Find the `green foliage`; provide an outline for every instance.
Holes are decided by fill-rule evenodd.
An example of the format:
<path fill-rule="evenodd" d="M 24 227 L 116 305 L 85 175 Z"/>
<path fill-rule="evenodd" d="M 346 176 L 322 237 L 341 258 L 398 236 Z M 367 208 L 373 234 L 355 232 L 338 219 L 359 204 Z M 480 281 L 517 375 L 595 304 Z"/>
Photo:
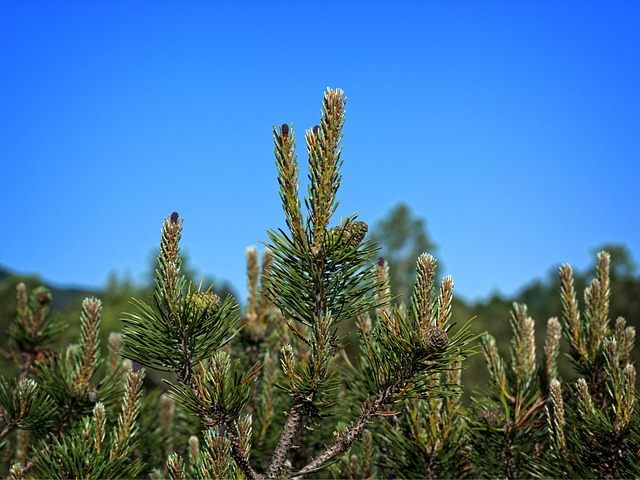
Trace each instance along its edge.
<path fill-rule="evenodd" d="M 151 368 L 164 371 L 174 371 L 184 368 L 183 375 L 190 375 L 194 364 L 210 356 L 228 341 L 237 318 L 237 303 L 229 296 L 221 306 L 219 297 L 209 290 L 201 291 L 199 286 L 187 285 L 186 277 L 181 274 L 181 262 L 178 244 L 183 226 L 176 220 L 165 219 L 158 263 L 158 276 L 151 304 L 135 299 L 133 303 L 138 311 L 124 315 L 124 353 L 130 358 Z"/>
<path fill-rule="evenodd" d="M 130 371 L 127 375 L 122 410 L 117 420 L 117 425 L 108 432 L 105 406 L 100 402 L 95 404 L 92 417 L 83 417 L 81 424 L 55 439 L 51 445 L 46 445 L 47 455 L 41 455 L 35 465 L 33 473 L 40 478 L 137 478 L 142 470 L 142 462 L 131 459 L 135 446 L 138 427 L 136 421 L 139 411 L 141 387 L 144 370 L 136 372 Z"/>
<path fill-rule="evenodd" d="M 544 407 L 548 385 L 541 381 L 541 370 L 537 362 L 533 319 L 528 316 L 526 305 L 514 304 L 511 320 L 512 335 L 510 362 L 505 362 L 497 350 L 494 338 L 488 334 L 483 338 L 482 345 L 491 379 L 490 388 L 483 396 L 472 398 L 469 421 L 473 471 L 477 476 L 484 477 L 498 476 L 508 478 L 521 478 L 527 475 L 542 453 L 542 446 L 548 434 L 540 425 L 544 425 Z M 558 343 L 559 337 L 550 336 L 548 363 L 552 366 L 559 351 L 550 342 Z"/>
<path fill-rule="evenodd" d="M 5 426 L 0 435 L 0 442 L 12 431 L 17 428 L 27 430 L 32 430 L 40 428 L 45 428 L 51 425 L 53 419 L 50 415 L 53 405 L 51 398 L 31 379 L 24 379 L 18 382 L 0 377 L 0 403 L 3 409 L 2 413 Z"/>
<path fill-rule="evenodd" d="M 475 476 L 519 478 L 525 476 L 564 478 L 629 478 L 638 476 L 640 465 L 637 454 L 640 449 L 640 418 L 635 405 L 638 394 L 636 388 L 635 367 L 629 362 L 635 339 L 635 329 L 619 317 L 613 330 L 609 326 L 609 255 L 602 251 L 598 256 L 596 277 L 585 290 L 585 310 L 580 314 L 571 267 L 564 265 L 560 268 L 562 315 L 562 324 L 555 316 L 549 320 L 542 361 L 536 359 L 532 318 L 528 317 L 525 305 L 515 305 L 511 323 L 513 332 L 510 363 L 502 361 L 492 337 L 486 335 L 483 346 L 491 379 L 490 389 L 483 395 L 474 398 L 469 417 L 472 451 L 471 471 Z M 569 356 L 578 375 L 575 381 L 563 382 L 558 374 L 557 361 L 562 333 L 569 343 Z"/>
<path fill-rule="evenodd" d="M 82 305 L 79 342 L 60 353 L 49 349 L 54 339 L 54 334 L 62 332 L 46 309 L 51 296 L 47 290 L 37 289 L 29 296 L 24 283 L 18 286 L 18 304 L 16 321 L 9 331 L 12 358 L 17 362 L 20 374 L 16 381 L 0 379 L 0 447 L 4 460 L 13 464 L 7 473 L 14 477 L 33 476 L 49 478 L 92 477 L 130 478 L 142 472 L 142 463 L 131 458 L 135 448 L 136 424 L 143 372 L 133 372 L 118 359 L 119 342 L 115 336 L 110 343 L 108 359 L 108 375 L 97 374 L 104 364 L 100 357 L 99 337 L 101 302 L 94 298 L 86 298 Z M 122 411 L 111 433 L 107 432 L 108 419 L 118 407 Z M 124 386 L 120 385 L 124 376 L 126 380 Z"/>
<path fill-rule="evenodd" d="M 298 168 L 293 130 L 288 124 L 274 130 L 276 162 L 279 175 L 280 193 L 288 231 L 271 230 L 260 277 L 257 254 L 248 251 L 249 296 L 246 317 L 242 320 L 231 298 L 221 304 L 217 298 L 188 282 L 181 270 L 179 242 L 182 226 L 176 213 L 164 221 L 155 288 L 151 304 L 135 299 L 136 312 L 125 316 L 124 355 L 150 368 L 173 372 L 177 381 L 169 381 L 172 398 L 199 419 L 206 448 L 190 451 L 190 460 L 170 454 L 164 470 L 179 478 L 199 470 L 202 461 L 220 475 L 241 473 L 248 478 L 262 477 L 249 461 L 250 445 L 255 442 L 262 453 L 267 445 L 274 449 L 266 462 L 258 462 L 268 478 L 279 478 L 290 473 L 309 474 L 337 460 L 391 403 L 431 396 L 444 397 L 460 389 L 459 382 L 438 385 L 434 378 L 448 372 L 471 352 L 468 347 L 471 337 L 466 326 L 449 336 L 453 282 L 448 278 L 444 280 L 439 297 L 434 294 L 435 259 L 426 255 L 420 258 L 412 308 L 389 307 L 391 296 L 382 294 L 383 282 L 372 262 L 378 248 L 365 237 L 368 227 L 353 214 L 334 226 L 329 225 L 338 205 L 337 192 L 340 183 L 341 143 L 345 101 L 341 91 L 326 91 L 320 123 L 306 134 L 310 182 L 303 215 L 298 194 Z M 371 333 L 363 336 L 363 360 L 354 372 L 339 361 L 343 346 L 335 328 L 349 319 L 369 317 Z M 326 419 L 337 414 L 335 406 L 344 393 L 340 378 L 352 377 L 351 385 L 358 385 L 360 401 L 352 411 L 356 419 L 332 439 L 326 436 Z M 284 406 L 288 410 L 279 435 L 267 433 L 277 423 L 275 405 Z M 234 346 L 249 354 L 247 359 L 232 359 Z M 242 322 L 244 331 L 222 351 L 233 338 Z M 252 429 L 254 414 L 260 428 Z M 281 369 L 274 362 L 279 352 Z"/>
<path fill-rule="evenodd" d="M 581 377 L 562 388 L 561 381 L 555 380 L 547 414 L 551 437 L 551 447 L 548 461 L 540 463 L 538 471 L 548 475 L 575 476 L 585 478 L 630 478 L 640 476 L 640 435 L 640 413 L 637 408 L 636 370 L 630 359 L 635 343 L 635 328 L 626 326 L 626 321 L 619 317 L 611 329 L 608 318 L 610 290 L 610 255 L 606 252 L 599 252 L 595 277 L 584 291 L 585 308 L 581 319 L 573 284 L 572 270 L 567 264 L 561 267 L 563 318 L 564 332 L 570 346 L 570 358 Z"/>

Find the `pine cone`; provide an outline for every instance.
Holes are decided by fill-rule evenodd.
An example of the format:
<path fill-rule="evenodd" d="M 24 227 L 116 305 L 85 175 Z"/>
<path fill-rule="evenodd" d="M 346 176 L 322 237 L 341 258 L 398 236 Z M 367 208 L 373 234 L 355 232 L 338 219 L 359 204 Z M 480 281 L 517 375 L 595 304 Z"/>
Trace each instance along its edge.
<path fill-rule="evenodd" d="M 192 305 L 196 307 L 199 314 L 203 314 L 207 311 L 214 313 L 219 307 L 221 303 L 221 300 L 219 296 L 212 292 L 196 292 L 191 298 Z"/>
<path fill-rule="evenodd" d="M 430 351 L 441 353 L 446 350 L 449 342 L 448 336 L 445 330 L 439 327 L 435 326 L 431 326 L 426 330 L 425 340 L 427 347 Z"/>
<path fill-rule="evenodd" d="M 342 240 L 355 248 L 363 241 L 366 234 L 368 230 L 368 226 L 365 222 L 361 221 L 357 221 L 347 226 Z"/>
<path fill-rule="evenodd" d="M 477 413 L 477 419 L 485 423 L 491 427 L 495 428 L 499 428 L 504 424 L 504 420 L 503 415 L 499 410 L 495 409 L 484 409 Z"/>

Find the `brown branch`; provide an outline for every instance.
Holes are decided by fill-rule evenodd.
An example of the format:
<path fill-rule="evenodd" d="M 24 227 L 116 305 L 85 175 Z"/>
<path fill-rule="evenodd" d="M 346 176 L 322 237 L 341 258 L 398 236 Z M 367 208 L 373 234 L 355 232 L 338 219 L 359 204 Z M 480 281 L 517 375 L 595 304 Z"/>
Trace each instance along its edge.
<path fill-rule="evenodd" d="M 250 465 L 239 440 L 239 436 L 236 430 L 229 428 L 231 435 L 231 456 L 236 463 L 236 464 L 242 471 L 247 478 L 253 480 L 261 480 L 262 476 L 257 473 Z"/>
<path fill-rule="evenodd" d="M 536 401 L 529 409 L 525 414 L 521 420 L 515 425 L 515 429 L 517 429 L 521 428 L 529 417 L 540 407 L 545 404 L 546 400 L 546 397 L 542 398 L 538 398 Z"/>
<path fill-rule="evenodd" d="M 0 434 L 0 441 L 10 433 L 18 426 L 19 422 L 19 420 L 14 419 L 14 420 L 8 423 L 7 424 Z"/>
<path fill-rule="evenodd" d="M 287 415 L 287 419 L 284 426 L 266 473 L 266 479 L 278 479 L 282 472 L 284 463 L 289 453 L 293 439 L 301 426 L 304 413 L 304 403 L 300 398 L 296 398 L 292 406 Z"/>
<path fill-rule="evenodd" d="M 392 386 L 378 393 L 373 400 L 368 400 L 362 408 L 360 416 L 356 422 L 332 445 L 298 472 L 299 476 L 318 469 L 337 456 L 345 452 L 350 448 L 352 444 L 368 425 L 373 421 L 375 416 L 382 410 L 385 405 L 389 403 L 400 389 L 401 382 L 398 381 Z"/>
<path fill-rule="evenodd" d="M 513 441 L 512 434 L 514 426 L 512 420 L 507 420 L 503 429 L 504 443 L 503 455 L 505 462 L 506 475 L 508 479 L 513 479 L 517 478 L 516 465 L 514 456 L 513 451 Z"/>

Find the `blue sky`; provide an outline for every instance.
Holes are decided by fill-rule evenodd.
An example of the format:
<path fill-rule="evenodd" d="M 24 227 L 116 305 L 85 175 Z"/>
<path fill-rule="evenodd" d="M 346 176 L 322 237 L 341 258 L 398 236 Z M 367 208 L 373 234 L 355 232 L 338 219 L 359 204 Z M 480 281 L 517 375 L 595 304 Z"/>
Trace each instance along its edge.
<path fill-rule="evenodd" d="M 306 164 L 303 131 L 317 123 L 325 87 L 342 88 L 348 97 L 339 216 L 358 212 L 361 219 L 372 225 L 401 200 L 425 221 L 461 297 L 477 300 L 497 291 L 508 295 L 565 261 L 580 269 L 593 262 L 592 250 L 606 242 L 624 243 L 640 260 L 640 172 L 640 2 L 611 1 L 387 1 L 174 1 L 0 1 L 0 145 L 3 220 L 0 224 L 0 264 L 19 273 L 36 272 L 58 285 L 102 286 L 111 270 L 138 278 L 148 269 L 150 252 L 157 247 L 162 219 L 176 209 L 185 220 L 182 246 L 200 273 L 231 281 L 239 293 L 245 293 L 245 248 L 267 240 L 266 230 L 283 226 L 274 163 L 271 126 L 293 121 L 298 138 L 299 162 Z"/>

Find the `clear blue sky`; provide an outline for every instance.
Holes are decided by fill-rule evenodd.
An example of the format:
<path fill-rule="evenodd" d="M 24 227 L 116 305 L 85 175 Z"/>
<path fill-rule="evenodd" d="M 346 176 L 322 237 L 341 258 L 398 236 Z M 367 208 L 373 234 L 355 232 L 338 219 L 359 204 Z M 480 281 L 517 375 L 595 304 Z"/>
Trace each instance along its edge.
<path fill-rule="evenodd" d="M 176 209 L 185 220 L 182 246 L 201 273 L 227 279 L 244 294 L 245 248 L 267 239 L 266 229 L 282 227 L 270 126 L 292 121 L 299 137 L 299 162 L 306 163 L 302 132 L 317 123 L 324 88 L 343 88 L 348 99 L 340 216 L 357 211 L 361 219 L 372 225 L 401 200 L 426 221 L 448 273 L 454 276 L 457 293 L 470 300 L 495 292 L 510 294 L 564 261 L 581 270 L 592 262 L 592 250 L 605 242 L 625 243 L 640 260 L 640 2 L 596 1 L 295 1 L 0 1 L 0 157 L 2 164 L 0 264 L 19 273 L 37 272 L 54 284 L 100 286 L 112 270 L 138 278 L 148 269 L 150 252 L 158 245 L 162 219 Z"/>

